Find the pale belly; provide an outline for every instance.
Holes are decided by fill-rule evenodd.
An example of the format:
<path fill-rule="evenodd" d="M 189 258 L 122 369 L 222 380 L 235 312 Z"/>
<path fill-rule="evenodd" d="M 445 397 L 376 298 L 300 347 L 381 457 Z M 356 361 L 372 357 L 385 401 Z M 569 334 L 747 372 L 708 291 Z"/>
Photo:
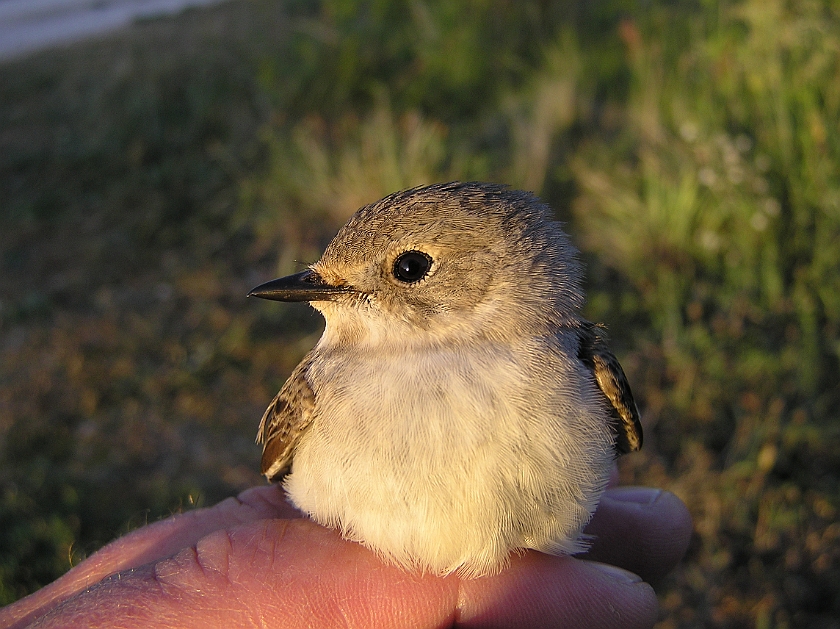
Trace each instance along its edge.
<path fill-rule="evenodd" d="M 400 565 L 440 574 L 457 571 L 466 577 L 488 574 L 502 569 L 512 549 L 531 548 L 558 554 L 580 551 L 579 536 L 605 486 L 613 456 L 612 441 L 605 408 L 592 384 L 575 365 L 516 363 L 509 353 L 492 348 L 466 356 L 439 352 L 382 361 L 352 357 L 352 370 L 337 362 L 320 380 L 330 386 L 317 391 L 316 419 L 298 449 L 285 487 L 294 503 L 320 523 L 340 529 L 345 536 L 362 543 Z"/>

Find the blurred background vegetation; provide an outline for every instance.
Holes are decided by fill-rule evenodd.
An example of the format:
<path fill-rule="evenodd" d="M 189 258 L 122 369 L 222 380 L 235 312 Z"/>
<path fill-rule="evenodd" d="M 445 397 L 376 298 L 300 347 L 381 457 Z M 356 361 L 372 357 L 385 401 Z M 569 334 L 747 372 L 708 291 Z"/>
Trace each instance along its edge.
<path fill-rule="evenodd" d="M 313 262 L 339 225 L 359 206 L 405 186 L 450 179 L 487 179 L 535 190 L 557 210 L 588 262 L 589 318 L 606 323 L 644 413 L 646 449 L 621 461 L 623 481 L 667 487 L 687 501 L 697 528 L 688 559 L 660 588 L 663 627 L 840 627 L 840 386 L 840 6 L 832 0 L 513 1 L 379 0 L 235 0 L 217 7 L 135 25 L 117 36 L 0 65 L 0 603 L 9 603 L 49 582 L 118 534 L 174 512 L 215 502 L 260 480 L 254 433 L 264 407 L 320 332 L 320 319 L 303 307 L 246 302 L 243 295 L 258 282 Z"/>

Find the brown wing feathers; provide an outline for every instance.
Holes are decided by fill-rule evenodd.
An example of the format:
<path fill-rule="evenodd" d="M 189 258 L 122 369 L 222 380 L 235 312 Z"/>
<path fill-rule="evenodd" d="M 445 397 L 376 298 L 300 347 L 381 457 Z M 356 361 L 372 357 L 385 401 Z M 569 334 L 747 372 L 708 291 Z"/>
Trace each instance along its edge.
<path fill-rule="evenodd" d="M 311 423 L 315 401 L 315 396 L 305 377 L 311 361 L 308 354 L 297 367 L 264 413 L 258 432 L 257 441 L 264 444 L 264 448 L 261 463 L 261 472 L 270 480 L 275 480 L 284 475 L 291 467 L 294 451 L 302 435 Z"/>
<path fill-rule="evenodd" d="M 612 408 L 613 424 L 616 434 L 616 449 L 619 454 L 623 454 L 641 449 L 643 437 L 639 414 L 624 372 L 616 358 L 607 347 L 601 331 L 597 325 L 587 323 L 581 330 L 580 339 L 579 358 L 592 371 L 597 384 L 608 400 Z"/>

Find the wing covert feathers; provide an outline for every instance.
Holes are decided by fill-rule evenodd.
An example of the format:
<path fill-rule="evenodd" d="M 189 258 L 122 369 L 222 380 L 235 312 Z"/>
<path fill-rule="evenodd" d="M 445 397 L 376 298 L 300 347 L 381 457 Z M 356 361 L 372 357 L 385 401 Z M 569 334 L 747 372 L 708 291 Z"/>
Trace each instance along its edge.
<path fill-rule="evenodd" d="M 295 449 L 302 435 L 308 428 L 312 421 L 315 400 L 315 396 L 305 376 L 311 362 L 310 354 L 307 354 L 291 375 L 265 411 L 258 430 L 257 442 L 264 444 L 261 462 L 261 472 L 270 480 L 277 480 L 290 470 Z"/>
<path fill-rule="evenodd" d="M 592 370 L 596 383 L 611 405 L 614 429 L 616 433 L 616 449 L 618 454 L 623 454 L 641 449 L 643 436 L 639 412 L 634 401 L 630 387 L 623 370 L 616 358 L 607 347 L 602 332 L 596 324 L 587 323 L 581 330 L 581 339 L 579 351 L 579 357 L 586 366 Z"/>

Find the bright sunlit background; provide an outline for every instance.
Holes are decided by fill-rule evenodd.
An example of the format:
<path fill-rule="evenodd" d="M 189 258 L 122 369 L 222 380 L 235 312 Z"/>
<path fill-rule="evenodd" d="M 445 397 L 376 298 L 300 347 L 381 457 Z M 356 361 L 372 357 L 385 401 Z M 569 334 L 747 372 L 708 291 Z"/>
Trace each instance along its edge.
<path fill-rule="evenodd" d="M 353 210 L 401 187 L 452 179 L 489 179 L 536 191 L 557 210 L 589 264 L 587 317 L 606 323 L 644 415 L 645 449 L 620 462 L 624 482 L 665 486 L 686 501 L 695 518 L 696 536 L 684 564 L 659 587 L 663 627 L 840 627 L 840 171 L 840 6 L 830 0 L 663 1 L 370 0 L 233 0 L 173 17 L 145 20 L 98 40 L 21 57 L 0 66 L 0 603 L 8 603 L 49 582 L 118 534 L 175 512 L 213 503 L 261 480 L 254 436 L 263 409 L 319 333 L 321 319 L 303 306 L 245 301 L 244 294 L 257 283 L 310 263 Z"/>

